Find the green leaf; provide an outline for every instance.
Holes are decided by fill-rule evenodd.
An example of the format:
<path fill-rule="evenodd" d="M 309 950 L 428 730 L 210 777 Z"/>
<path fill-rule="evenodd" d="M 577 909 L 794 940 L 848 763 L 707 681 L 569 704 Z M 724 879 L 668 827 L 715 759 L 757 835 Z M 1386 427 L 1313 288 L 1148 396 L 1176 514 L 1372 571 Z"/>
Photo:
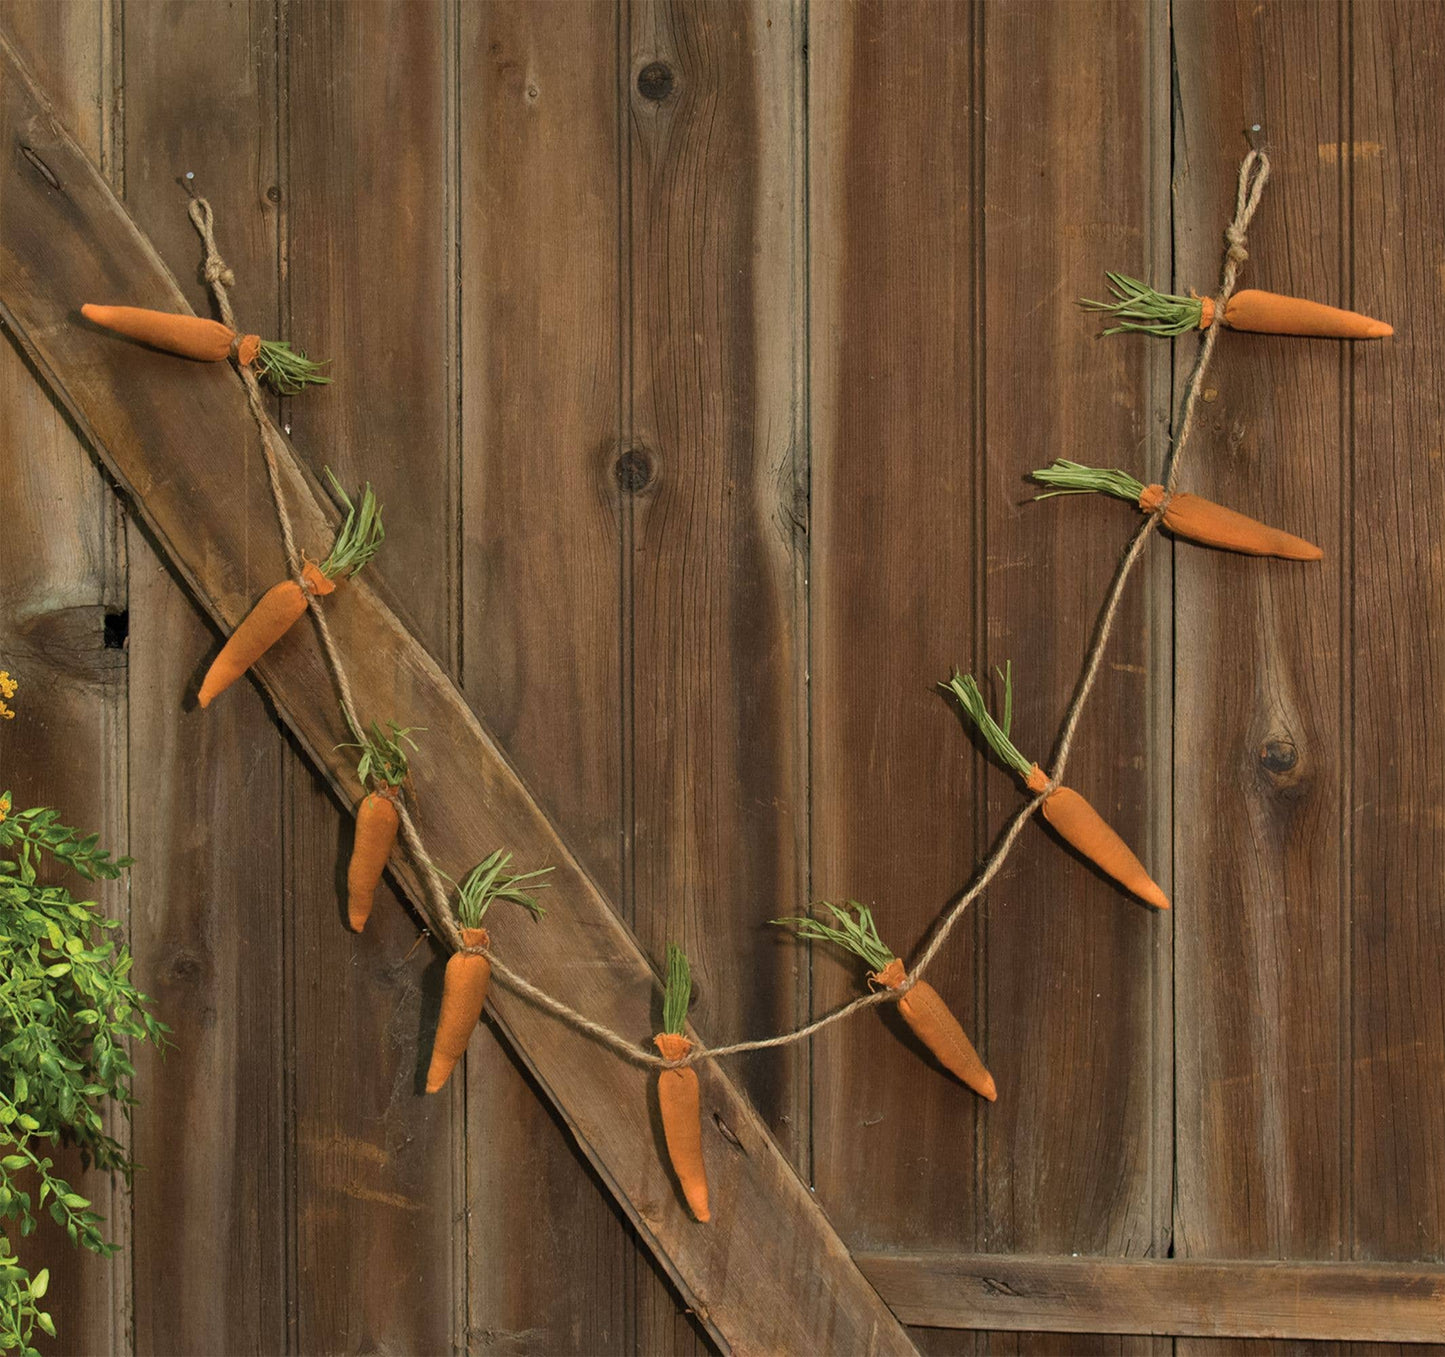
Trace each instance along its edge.
<path fill-rule="evenodd" d="M 42 1268 L 33 1278 L 30 1284 L 30 1292 L 32 1297 L 37 1300 L 43 1298 L 48 1288 L 50 1275 L 48 1268 Z"/>

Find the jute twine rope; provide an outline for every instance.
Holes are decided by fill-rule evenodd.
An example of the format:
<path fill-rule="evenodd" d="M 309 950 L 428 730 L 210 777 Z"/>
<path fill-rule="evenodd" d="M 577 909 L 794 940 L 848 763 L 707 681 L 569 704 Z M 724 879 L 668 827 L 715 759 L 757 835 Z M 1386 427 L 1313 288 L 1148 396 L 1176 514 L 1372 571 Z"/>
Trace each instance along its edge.
<path fill-rule="evenodd" d="M 800 1027 L 771 1037 L 712 1047 L 695 1046 L 685 1058 L 667 1061 L 607 1026 L 590 1019 L 508 967 L 487 947 L 466 947 L 450 907 L 448 891 L 404 802 L 398 801 L 400 828 L 408 850 L 420 871 L 427 897 L 424 912 L 433 931 L 447 939 L 453 949 L 487 956 L 496 975 L 519 995 L 631 1062 L 642 1066 L 670 1068 L 730 1055 L 785 1046 L 804 1040 L 866 1008 L 897 1001 L 925 974 L 967 909 L 993 881 L 1026 825 L 1063 777 L 1083 709 L 1096 684 L 1103 656 L 1116 624 L 1124 589 L 1150 537 L 1157 530 L 1176 488 L 1186 449 L 1194 429 L 1197 400 L 1222 330 L 1226 304 L 1234 290 L 1240 266 L 1247 260 L 1246 236 L 1269 174 L 1269 160 L 1262 150 L 1251 150 L 1240 166 L 1235 216 L 1223 234 L 1227 244 L 1213 322 L 1207 329 L 1182 399 L 1178 428 L 1166 461 L 1165 494 L 1135 531 L 1117 566 L 1060 731 L 1048 783 L 1016 812 L 965 892 L 948 908 L 903 983 L 894 988 L 878 988 Z M 302 560 L 283 493 L 274 441 L 277 437 L 251 367 L 238 365 L 252 414 L 259 429 L 271 491 L 292 576 L 301 584 Z M 195 198 L 188 211 L 205 245 L 204 277 L 212 289 L 225 324 L 237 331 L 228 291 L 236 280 L 215 246 L 213 213 L 205 199 Z M 362 726 L 346 669 L 321 605 L 308 588 L 304 591 L 346 715 L 356 729 Z"/>

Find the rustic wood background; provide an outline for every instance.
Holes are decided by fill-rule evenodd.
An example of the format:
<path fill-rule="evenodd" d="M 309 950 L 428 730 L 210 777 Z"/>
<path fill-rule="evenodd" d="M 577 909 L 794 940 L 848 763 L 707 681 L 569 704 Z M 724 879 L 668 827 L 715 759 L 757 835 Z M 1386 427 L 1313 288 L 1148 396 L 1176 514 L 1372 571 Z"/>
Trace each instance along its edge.
<path fill-rule="evenodd" d="M 176 179 L 189 170 L 215 206 L 241 315 L 334 360 L 334 385 L 278 407 L 302 456 L 378 486 L 390 532 L 377 570 L 649 951 L 684 940 L 700 984 L 695 1020 L 709 1037 L 766 1035 L 854 994 L 857 971 L 763 926 L 822 895 L 875 901 L 896 948 L 914 948 L 1019 799 L 931 685 L 953 666 L 1015 660 L 1019 743 L 1045 755 L 1131 516 L 1116 502 L 1029 501 L 1023 474 L 1057 455 L 1155 470 L 1194 345 L 1099 341 L 1071 303 L 1111 268 L 1210 289 L 1247 125 L 1262 123 L 1276 171 L 1251 237 L 1248 282 L 1364 309 L 1398 326 L 1382 346 L 1226 338 L 1209 382 L 1189 484 L 1323 544 L 1323 569 L 1153 544 L 1081 735 L 1073 778 L 1135 844 L 1176 901 L 1172 917 L 1139 908 L 1035 827 L 932 976 L 974 1032 L 1002 1089 L 993 1107 L 933 1072 L 871 1013 L 807 1046 L 734 1062 L 737 1075 L 837 1227 L 928 1352 L 1224 1354 L 1239 1341 L 965 1329 L 936 1257 L 1054 1258 L 1321 1261 L 1323 1294 L 1373 1275 L 1362 1263 L 1445 1263 L 1445 900 L 1441 888 L 1442 458 L 1445 250 L 1440 219 L 1445 33 L 1432 3 L 1183 0 L 1161 3 L 382 3 L 0 0 L 0 22 L 203 313 L 198 247 Z M 126 1252 L 107 1265 L 46 1245 L 66 1352 L 690 1353 L 707 1345 L 501 1042 L 486 1028 L 444 1097 L 418 1096 L 418 1059 L 436 1008 L 440 967 L 405 906 L 388 897 L 361 939 L 344 932 L 338 886 L 351 826 L 252 688 L 199 714 L 191 695 L 218 642 L 16 350 L 0 344 L 0 660 L 21 678 L 20 719 L 0 730 L 0 783 L 102 831 L 139 861 L 108 903 L 129 922 L 140 978 L 178 1034 L 167 1062 L 143 1061 L 132 1142 L 146 1170 L 129 1196 L 96 1185 Z M 1399 1346 L 1278 1341 L 1250 1352 L 1387 1352 Z M 1003 1282 L 986 1313 L 1013 1329 Z"/>

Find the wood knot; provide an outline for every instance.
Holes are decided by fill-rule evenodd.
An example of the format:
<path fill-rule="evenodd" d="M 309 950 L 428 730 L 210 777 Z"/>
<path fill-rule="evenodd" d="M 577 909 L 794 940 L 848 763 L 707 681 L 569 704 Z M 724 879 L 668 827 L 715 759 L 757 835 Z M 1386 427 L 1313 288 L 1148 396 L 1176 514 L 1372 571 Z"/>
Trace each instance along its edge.
<path fill-rule="evenodd" d="M 619 486 L 626 491 L 636 493 L 646 488 L 653 478 L 653 467 L 652 460 L 644 448 L 633 448 L 623 453 L 618 459 L 615 465 L 615 473 Z"/>
<path fill-rule="evenodd" d="M 656 102 L 661 102 L 669 96 L 674 88 L 675 78 L 673 70 L 666 62 L 654 61 L 646 65 L 639 73 L 637 80 L 638 91 L 644 98 Z"/>
<path fill-rule="evenodd" d="M 1263 768 L 1268 772 L 1275 775 L 1288 773 L 1295 769 L 1298 761 L 1298 750 L 1293 740 L 1287 736 L 1272 736 L 1264 741 L 1260 748 L 1258 757 Z"/>

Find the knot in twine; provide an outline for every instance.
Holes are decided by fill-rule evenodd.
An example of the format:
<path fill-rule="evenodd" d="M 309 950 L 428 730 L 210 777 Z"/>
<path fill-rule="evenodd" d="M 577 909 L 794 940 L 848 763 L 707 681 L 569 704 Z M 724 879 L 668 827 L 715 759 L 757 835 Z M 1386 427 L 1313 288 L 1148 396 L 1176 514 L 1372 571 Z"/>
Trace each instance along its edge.
<path fill-rule="evenodd" d="M 1229 247 L 1226 256 L 1228 261 L 1237 265 L 1245 262 L 1250 257 L 1244 243 L 1246 238 L 1244 230 L 1232 224 L 1225 231 L 1224 235 Z"/>

